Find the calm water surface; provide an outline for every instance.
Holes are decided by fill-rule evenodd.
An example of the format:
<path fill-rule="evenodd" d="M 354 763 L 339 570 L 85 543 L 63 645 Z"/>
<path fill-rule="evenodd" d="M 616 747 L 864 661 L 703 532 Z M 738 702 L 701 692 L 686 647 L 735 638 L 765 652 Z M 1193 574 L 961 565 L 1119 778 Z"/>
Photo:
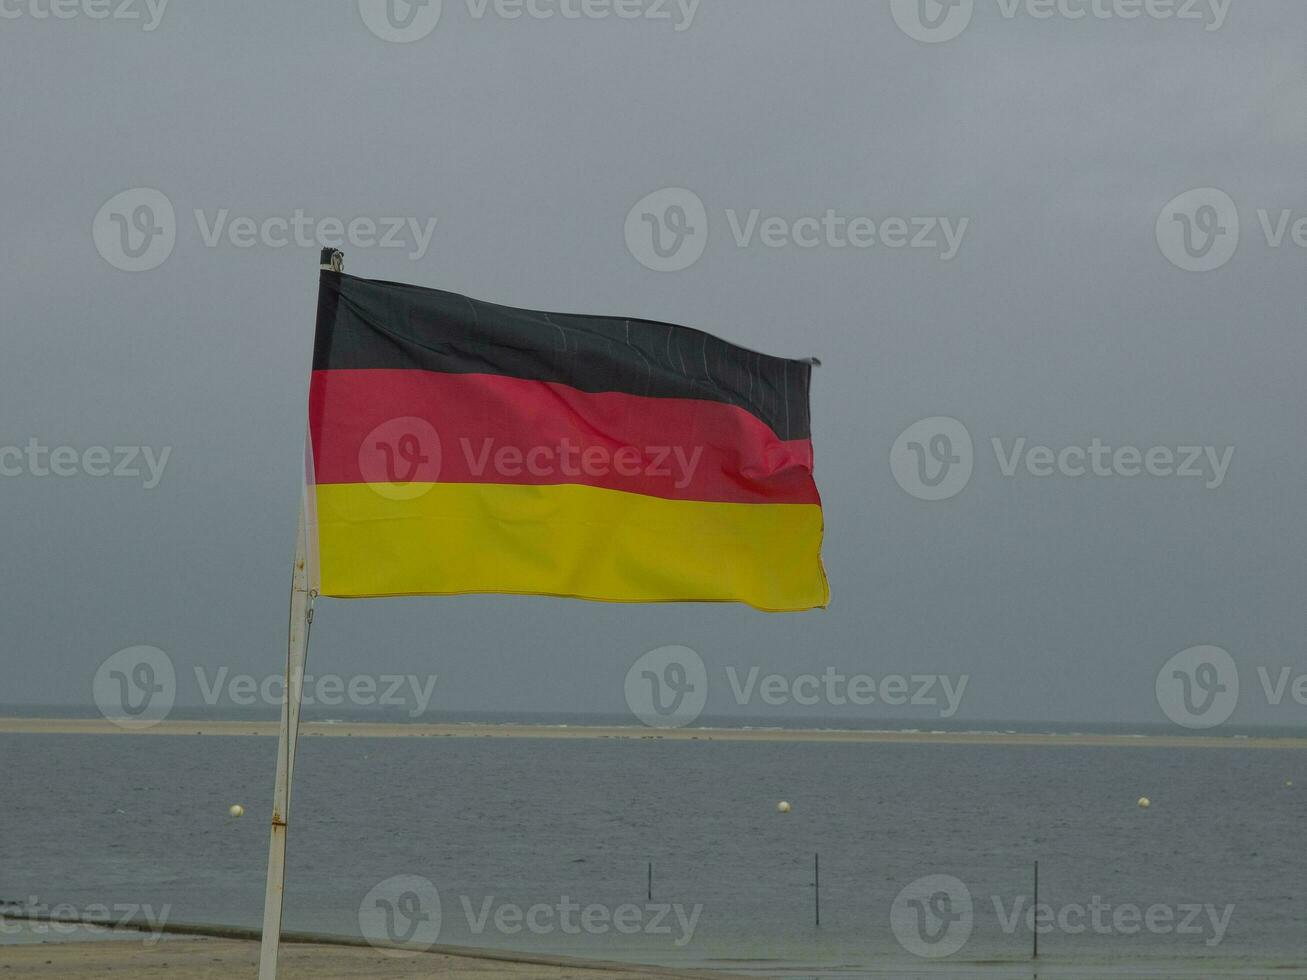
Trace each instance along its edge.
<path fill-rule="evenodd" d="M 359 906 L 376 885 L 395 875 L 421 876 L 439 889 L 439 942 L 772 973 L 778 976 L 1031 976 L 1028 908 L 1034 860 L 1040 864 L 1040 897 L 1063 921 L 1041 938 L 1040 976 L 1128 975 L 1205 975 L 1226 970 L 1253 976 L 1307 965 L 1307 774 L 1293 751 L 752 743 L 689 740 L 303 739 L 297 763 L 285 927 L 359 936 Z M 260 925 L 275 741 L 264 738 L 40 736 L 2 735 L 4 835 L 0 835 L 0 900 L 73 905 L 167 903 L 170 921 Z M 905 885 L 932 874 L 961 880 L 971 895 L 970 935 L 958 951 L 940 961 L 914 957 L 891 928 L 891 908 Z M 951 940 L 961 905 L 928 905 L 937 888 L 904 897 L 897 921 L 923 940 Z M 600 905 L 590 928 L 559 929 L 559 907 Z M 814 925 L 814 854 L 820 854 L 821 926 Z M 227 817 L 233 801 L 247 807 L 244 820 Z M 653 863 L 653 904 L 646 897 L 649 861 Z M 624 906 L 623 933 L 608 919 Z M 1147 812 L 1134 806 L 1141 794 L 1154 800 Z M 774 809 L 781 798 L 794 803 L 787 816 Z M 1152 930 L 1137 919 L 1154 906 Z M 534 905 L 536 930 L 524 923 Z"/>

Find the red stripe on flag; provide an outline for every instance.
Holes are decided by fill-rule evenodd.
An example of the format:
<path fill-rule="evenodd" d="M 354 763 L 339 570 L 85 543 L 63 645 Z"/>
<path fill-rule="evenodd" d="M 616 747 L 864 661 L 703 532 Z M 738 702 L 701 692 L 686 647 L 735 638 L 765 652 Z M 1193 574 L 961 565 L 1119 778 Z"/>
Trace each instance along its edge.
<path fill-rule="evenodd" d="M 732 502 L 819 504 L 813 477 L 811 440 L 782 441 L 750 412 L 718 402 L 580 391 L 565 385 L 493 375 L 435 373 L 422 370 L 315 370 L 310 389 L 310 422 L 316 483 L 494 483 L 524 485 L 580 484 L 671 499 Z"/>

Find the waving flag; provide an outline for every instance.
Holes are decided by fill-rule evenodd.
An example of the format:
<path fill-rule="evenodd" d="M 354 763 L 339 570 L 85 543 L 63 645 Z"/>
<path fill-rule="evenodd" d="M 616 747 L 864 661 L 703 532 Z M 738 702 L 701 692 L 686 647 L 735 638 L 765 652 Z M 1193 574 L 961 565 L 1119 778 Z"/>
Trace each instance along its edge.
<path fill-rule="evenodd" d="M 616 602 L 738 601 L 773 612 L 826 606 L 830 594 L 821 564 L 822 512 L 813 476 L 808 404 L 812 363 L 756 354 L 694 329 L 650 321 L 546 313 L 503 307 L 436 290 L 369 280 L 323 271 L 309 406 L 311 562 L 320 594 L 339 597 L 481 593 L 543 594 Z"/>

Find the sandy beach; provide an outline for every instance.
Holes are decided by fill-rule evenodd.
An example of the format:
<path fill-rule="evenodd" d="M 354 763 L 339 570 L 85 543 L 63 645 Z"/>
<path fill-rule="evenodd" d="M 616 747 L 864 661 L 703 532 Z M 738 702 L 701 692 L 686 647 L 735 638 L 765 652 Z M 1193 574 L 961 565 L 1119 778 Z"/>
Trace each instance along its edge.
<path fill-rule="evenodd" d="M 991 745 L 1069 747 L 1221 748 L 1307 750 L 1307 738 L 1235 737 L 1228 736 L 1057 734 L 986 732 L 863 731 L 856 730 L 679 728 L 659 729 L 631 726 L 565 726 L 419 723 L 305 722 L 300 726 L 300 737 L 423 738 L 590 739 L 823 743 Z M 273 721 L 194 721 L 167 719 L 145 729 L 126 729 L 104 719 L 16 718 L 0 718 L 0 734 L 53 734 L 277 737 L 279 724 Z"/>
<path fill-rule="evenodd" d="M 115 941 L 64 942 L 22 946 L 0 945 L 0 978 L 34 978 L 38 980 L 103 980 L 107 977 L 225 980 L 258 976 L 258 944 L 239 940 L 169 937 L 149 947 L 139 942 Z M 614 964 L 556 965 L 454 956 L 437 953 L 397 956 L 380 950 L 308 944 L 283 945 L 278 970 L 279 980 L 506 980 L 747 980 L 752 974 L 629 968 Z M 1038 967 L 1020 962 L 973 964 L 922 961 L 904 969 L 890 965 L 855 974 L 859 976 L 912 977 L 991 977 L 995 980 L 1037 980 L 1041 976 L 1081 980 L 1129 975 L 1139 980 L 1224 977 L 1304 976 L 1300 969 L 1279 964 L 1235 963 L 1175 963 L 1162 967 L 1140 963 L 1097 964 L 1045 963 Z"/>
<path fill-rule="evenodd" d="M 236 940 L 199 938 L 166 938 L 150 946 L 138 941 L 61 942 L 32 945 L 0 945 L 0 977 L 37 978 L 41 980 L 99 980 L 114 976 L 134 978 L 166 977 L 181 980 L 228 980 L 233 977 L 257 977 L 259 944 Z M 570 966 L 518 963 L 505 960 L 444 955 L 439 953 L 401 954 L 367 948 L 288 944 L 282 946 L 278 975 L 285 980 L 408 980 L 418 977 L 446 980 L 489 980 L 501 977 L 513 980 L 667 980 L 674 978 L 710 978 L 721 974 L 619 968 L 612 965 Z"/>

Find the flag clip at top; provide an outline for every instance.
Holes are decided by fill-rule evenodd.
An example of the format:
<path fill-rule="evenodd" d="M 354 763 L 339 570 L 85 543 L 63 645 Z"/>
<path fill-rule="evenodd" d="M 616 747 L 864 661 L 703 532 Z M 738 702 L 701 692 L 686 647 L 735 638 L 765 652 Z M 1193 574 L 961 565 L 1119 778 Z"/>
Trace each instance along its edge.
<path fill-rule="evenodd" d="M 323 248 L 320 257 L 320 269 L 323 271 L 330 271 L 339 273 L 343 271 L 344 255 L 342 251 L 329 248 Z"/>

